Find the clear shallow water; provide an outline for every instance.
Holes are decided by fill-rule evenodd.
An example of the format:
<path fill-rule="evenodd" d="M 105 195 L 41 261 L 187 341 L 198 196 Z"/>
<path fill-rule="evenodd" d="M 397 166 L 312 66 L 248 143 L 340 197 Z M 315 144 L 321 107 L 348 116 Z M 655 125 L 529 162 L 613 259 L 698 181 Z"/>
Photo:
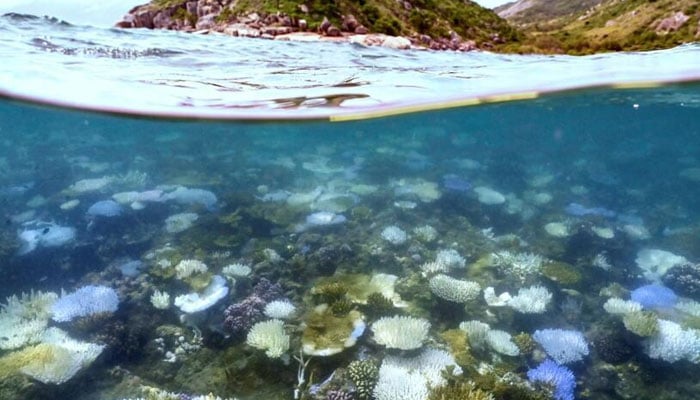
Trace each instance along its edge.
<path fill-rule="evenodd" d="M 3 100 L 0 104 L 0 195 L 5 222 L 0 231 L 0 299 L 33 291 L 68 293 L 89 284 L 114 288 L 120 301 L 116 312 L 57 323 L 52 305 L 38 304 L 18 320 L 7 319 L 18 307 L 5 307 L 0 315 L 0 399 L 115 399 L 144 397 L 144 385 L 187 395 L 206 394 L 247 399 L 292 399 L 297 388 L 301 398 L 327 399 L 333 389 L 361 393 L 348 370 L 353 361 L 369 360 L 377 365 L 410 363 L 411 357 L 440 349 L 458 372 L 453 380 L 507 398 L 528 389 L 528 398 L 549 397 L 544 387 L 527 381 L 548 354 L 571 371 L 577 386 L 560 389 L 558 398 L 698 398 L 700 294 L 697 199 L 700 194 L 700 126 L 697 83 L 642 89 L 605 89 L 571 92 L 524 101 L 466 107 L 343 123 L 174 120 L 102 114 Z M 122 45 L 112 58 L 98 42 L 114 43 L 114 36 L 161 38 L 163 46 L 140 41 L 137 49 L 174 48 L 178 55 L 134 56 L 137 65 L 173 62 L 164 82 L 181 73 L 189 87 L 153 84 L 154 69 L 137 80 L 159 96 L 142 96 L 146 112 L 171 111 L 183 92 L 206 97 L 190 85 L 195 73 L 189 69 L 208 38 L 165 33 L 117 32 L 13 21 L 10 30 L 71 45 L 73 55 L 33 48 L 35 58 L 76 59 L 78 71 L 88 69 L 115 85 L 114 93 L 100 83 L 73 98 L 92 103 L 91 93 L 106 91 L 105 103 L 118 103 L 133 84 L 114 63 L 124 62 Z M 389 104 L 381 84 L 446 97 L 456 74 L 478 74 L 456 64 L 461 59 L 497 70 L 522 69 L 530 60 L 480 54 L 410 53 L 319 44 L 319 49 L 335 49 L 334 61 L 375 53 L 389 75 L 402 73 L 403 79 L 380 80 L 359 66 L 356 75 L 369 83 L 349 88 Z M 245 342 L 253 329 L 226 322 L 226 308 L 260 295 L 263 278 L 280 285 L 280 294 L 297 308 L 283 325 L 291 343 L 278 359 Z M 9 347 L 27 320 L 40 320 L 78 341 L 106 347 L 61 384 L 43 384 L 56 365 L 29 350 L 49 340 L 43 336 Z M 580 332 L 563 347 L 587 352 L 564 351 L 571 361 L 545 343 L 527 345 L 527 336 L 519 336 L 518 356 L 496 338 L 486 342 L 470 335 L 470 349 L 465 348 L 462 321 L 486 322 L 494 330 L 543 337 L 546 328 Z M 374 322 L 393 314 L 423 319 L 431 325 L 420 349 L 390 350 Z M 202 288 L 236 262 L 251 268 L 248 277 L 226 278 L 227 293 L 208 309 L 187 317 L 173 301 L 178 295 L 213 293 Z M 296 72 L 280 61 L 283 78 L 261 89 L 268 100 L 302 90 L 301 79 L 324 95 L 340 92 L 328 76 Z M 552 295 L 542 311 L 529 313 L 515 302 L 502 305 L 484 295 L 493 286 L 495 294 L 541 285 Z M 462 304 L 447 299 L 471 297 L 446 290 L 431 268 L 443 269 L 446 276 L 479 284 L 478 295 Z M 614 297 L 643 303 L 646 314 L 611 314 L 605 302 Z M 368 307 L 362 292 L 391 292 L 386 274 L 395 276 L 393 305 Z M 258 116 L 316 115 L 317 108 L 281 109 L 257 102 Z M 300 385 L 295 355 L 347 346 L 336 355 L 311 355 Z M 340 339 L 322 341 L 323 334 L 359 312 L 365 324 L 341 329 Z M 204 262 L 208 272 L 180 277 L 176 265 L 185 258 Z M 28 94 L 34 79 L 15 80 L 17 69 L 1 76 L 6 85 Z M 426 370 L 398 383 L 405 388 L 439 372 L 439 361 Z M 379 384 L 369 398 L 400 399 L 408 397 Z M 160 310 L 150 298 L 156 290 L 171 294 L 170 304 Z M 454 67 L 426 67 L 424 73 L 411 68 L 425 57 Z M 473 80 L 477 88 L 492 93 L 499 85 L 485 78 Z M 637 289 L 653 282 L 670 287 L 676 297 L 653 288 Z M 680 57 L 696 50 L 688 47 L 664 53 Z M 562 83 L 569 72 L 558 72 L 546 81 Z M 667 264 L 647 266 L 650 252 Z M 214 80 L 213 72 L 200 80 L 204 89 Z M 334 317 L 318 310 L 326 303 L 333 307 Z M 308 52 L 311 45 L 281 44 Z M 202 102 L 195 112 L 207 115 L 209 106 Z M 651 321 L 648 332 L 632 322 Z M 210 89 L 220 102 L 228 92 Z M 79 76 L 58 68 L 55 76 Z M 32 372 L 38 359 L 44 375 Z M 633 61 L 658 55 L 630 56 Z M 457 385 L 438 380 L 435 386 Z"/>

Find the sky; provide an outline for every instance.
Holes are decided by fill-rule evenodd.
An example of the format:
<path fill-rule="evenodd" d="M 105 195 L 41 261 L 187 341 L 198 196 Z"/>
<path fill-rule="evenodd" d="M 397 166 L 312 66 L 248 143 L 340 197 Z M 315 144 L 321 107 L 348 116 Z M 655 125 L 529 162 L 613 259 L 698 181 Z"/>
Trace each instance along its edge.
<path fill-rule="evenodd" d="M 486 8 L 493 8 L 498 6 L 516 0 L 472 0 L 475 2 Z"/>
<path fill-rule="evenodd" d="M 55 17 L 77 25 L 90 25 L 102 27 L 109 27 L 119 20 L 134 6 L 146 3 L 149 0 L 0 0 L 0 14 L 11 12 L 34 14 L 40 16 L 47 15 Z M 491 8 L 509 1 L 510 0 L 474 0 L 484 7 Z"/>
<path fill-rule="evenodd" d="M 11 12 L 24 13 L 42 16 L 47 15 L 55 17 L 77 25 L 91 25 L 101 27 L 111 27 L 118 21 L 134 6 L 147 3 L 149 0 L 0 0 L 0 14 Z"/>

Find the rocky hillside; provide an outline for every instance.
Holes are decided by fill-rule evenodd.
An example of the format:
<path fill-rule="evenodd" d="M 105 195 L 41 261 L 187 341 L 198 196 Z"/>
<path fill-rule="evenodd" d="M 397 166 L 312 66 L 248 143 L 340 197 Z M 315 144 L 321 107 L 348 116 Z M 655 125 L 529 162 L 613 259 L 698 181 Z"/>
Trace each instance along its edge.
<path fill-rule="evenodd" d="M 647 50 L 673 47 L 681 44 L 700 40 L 700 3 L 696 0 L 581 0 L 577 2 L 570 0 L 521 0 L 501 7 L 496 12 L 526 32 L 527 37 L 521 44 L 505 46 L 505 50 L 524 52 L 547 52 L 577 54 L 586 54 L 604 51 L 633 50 Z"/>
<path fill-rule="evenodd" d="M 604 0 L 520 0 L 497 7 L 494 11 L 500 16 L 517 25 L 526 26 L 538 23 L 546 23 L 557 19 L 563 17 L 579 14 L 601 3 Z"/>
<path fill-rule="evenodd" d="M 378 33 L 409 38 L 413 44 L 439 49 L 454 49 L 491 48 L 505 44 L 516 44 L 521 37 L 518 31 L 492 11 L 484 8 L 469 0 L 208 0 L 153 0 L 149 3 L 135 8 L 117 25 L 123 27 L 139 27 L 173 29 L 194 31 L 211 30 L 225 32 L 234 35 L 272 37 L 297 32 L 316 32 L 329 37 L 338 37 L 350 34 Z"/>

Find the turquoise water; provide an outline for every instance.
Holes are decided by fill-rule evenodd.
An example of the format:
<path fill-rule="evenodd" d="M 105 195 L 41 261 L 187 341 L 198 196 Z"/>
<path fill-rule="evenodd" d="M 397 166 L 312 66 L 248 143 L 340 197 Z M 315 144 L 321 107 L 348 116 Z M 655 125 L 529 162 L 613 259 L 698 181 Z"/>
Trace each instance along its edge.
<path fill-rule="evenodd" d="M 59 399 L 188 398 L 205 395 L 244 399 L 462 399 L 471 390 L 473 397 L 546 399 L 697 398 L 700 351 L 700 209 L 700 87 L 693 81 L 698 49 L 690 46 L 657 53 L 601 56 L 583 59 L 389 51 L 341 45 L 264 42 L 152 32 L 97 30 L 20 17 L 3 17 L 0 29 L 3 53 L 0 112 L 0 194 L 5 222 L 1 227 L 0 399 Z M 297 117 L 346 116 L 395 106 L 515 92 L 563 90 L 592 85 L 606 87 L 553 94 L 525 100 L 437 110 L 350 122 L 289 121 Z M 608 87 L 619 81 L 688 81 L 632 90 Z M 356 96 L 338 105 L 278 99 L 327 98 L 343 94 Z M 37 97 L 51 104 L 85 106 L 93 111 L 49 106 L 23 100 Z M 215 119 L 243 116 L 257 121 Z M 68 295 L 79 289 L 84 302 Z"/>

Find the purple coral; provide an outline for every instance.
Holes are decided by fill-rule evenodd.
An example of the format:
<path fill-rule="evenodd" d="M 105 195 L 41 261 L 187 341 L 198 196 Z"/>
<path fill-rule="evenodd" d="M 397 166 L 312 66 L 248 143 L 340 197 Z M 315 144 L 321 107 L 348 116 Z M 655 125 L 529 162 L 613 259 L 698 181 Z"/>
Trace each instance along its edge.
<path fill-rule="evenodd" d="M 530 382 L 541 382 L 550 385 L 554 387 L 554 400 L 574 400 L 574 391 L 576 384 L 575 378 L 573 372 L 566 367 L 558 365 L 557 363 L 549 359 L 547 359 L 540 364 L 537 368 L 531 369 L 527 373 L 527 377 Z"/>
<path fill-rule="evenodd" d="M 264 310 L 266 305 L 271 301 L 283 298 L 282 290 L 280 284 L 273 284 L 268 280 L 263 277 L 253 289 L 253 293 L 241 301 L 231 305 L 224 310 L 224 327 L 234 334 L 243 334 L 249 330 L 254 324 L 264 319 Z"/>
<path fill-rule="evenodd" d="M 255 296 L 261 299 L 266 303 L 283 298 L 284 296 L 281 286 L 277 283 L 273 285 L 267 278 L 263 278 L 254 286 L 251 296 Z"/>

